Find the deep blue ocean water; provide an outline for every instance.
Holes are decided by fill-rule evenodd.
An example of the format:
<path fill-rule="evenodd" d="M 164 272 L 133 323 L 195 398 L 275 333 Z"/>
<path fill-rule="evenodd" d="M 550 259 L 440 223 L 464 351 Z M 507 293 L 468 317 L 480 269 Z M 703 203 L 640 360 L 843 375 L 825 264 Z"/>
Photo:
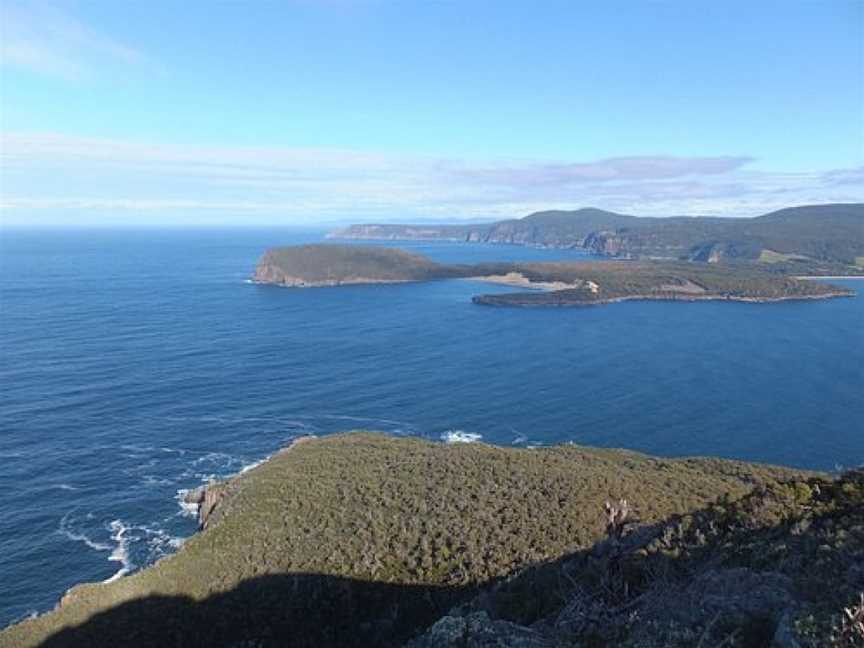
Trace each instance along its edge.
<path fill-rule="evenodd" d="M 472 305 L 471 295 L 511 289 L 463 281 L 297 290 L 247 284 L 258 257 L 267 246 L 320 240 L 320 233 L 285 230 L 0 232 L 0 625 L 52 606 L 75 583 L 119 577 L 177 548 L 196 526 L 178 505 L 177 492 L 241 470 L 301 435 L 364 428 L 436 439 L 476 438 L 502 445 L 545 445 L 565 442 L 631 448 L 664 455 L 713 455 L 826 470 L 864 463 L 864 298 L 770 304 L 632 302 L 584 309 L 501 309 Z M 501 246 L 400 243 L 443 261 L 586 258 L 579 253 Z M 850 287 L 864 291 L 864 281 L 847 281 Z"/>

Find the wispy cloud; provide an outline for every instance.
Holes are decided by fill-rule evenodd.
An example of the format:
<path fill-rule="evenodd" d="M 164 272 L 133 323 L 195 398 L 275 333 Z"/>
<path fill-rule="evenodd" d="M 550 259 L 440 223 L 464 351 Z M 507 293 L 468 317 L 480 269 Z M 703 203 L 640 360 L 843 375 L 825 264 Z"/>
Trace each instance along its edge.
<path fill-rule="evenodd" d="M 0 5 L 0 64 L 29 70 L 70 80 L 84 79 L 94 75 L 97 68 L 106 62 L 139 63 L 146 60 L 141 53 L 102 34 L 58 8 L 42 4 L 4 0 Z"/>
<path fill-rule="evenodd" d="M 495 167 L 462 169 L 456 172 L 471 180 L 525 186 L 555 186 L 568 184 L 626 180 L 649 180 L 675 178 L 684 176 L 724 174 L 742 167 L 754 159 L 749 157 L 692 157 L 645 156 L 639 157 L 612 158 L 589 162 L 542 164 L 514 166 L 503 165 Z"/>
<path fill-rule="evenodd" d="M 18 134 L 0 136 L 0 204 L 7 220 L 25 220 L 26 214 L 60 212 L 81 216 L 96 211 L 117 219 L 131 212 L 142 212 L 144 219 L 172 213 L 199 223 L 230 216 L 238 222 L 314 222 L 322 220 L 427 220 L 517 217 L 539 209 L 592 206 L 647 215 L 753 215 L 795 203 L 864 201 L 863 185 L 852 181 L 861 175 L 861 169 L 840 169 L 824 173 L 775 173 L 747 169 L 751 159 L 745 156 L 711 157 L 646 156 L 582 161 L 470 160 L 317 149 L 182 146 L 48 134 Z"/>

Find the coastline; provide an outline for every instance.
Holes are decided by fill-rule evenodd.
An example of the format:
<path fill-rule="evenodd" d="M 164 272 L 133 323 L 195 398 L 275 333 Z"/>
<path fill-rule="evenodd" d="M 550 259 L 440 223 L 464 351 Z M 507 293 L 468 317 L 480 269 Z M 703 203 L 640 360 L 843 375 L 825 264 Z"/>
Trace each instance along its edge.
<path fill-rule="evenodd" d="M 293 280 L 279 281 L 264 279 L 256 279 L 254 276 L 248 281 L 255 285 L 267 285 L 285 288 L 298 288 L 302 289 L 315 288 L 327 288 L 356 285 L 392 284 L 407 283 L 417 283 L 422 280 L 382 279 L 375 279 L 363 278 L 340 280 L 331 280 L 320 282 L 307 282 L 299 279 Z"/>
<path fill-rule="evenodd" d="M 206 529 L 206 523 L 217 510 L 219 504 L 227 495 L 236 492 L 238 483 L 256 469 L 275 457 L 288 453 L 298 445 L 319 438 L 314 435 L 304 435 L 292 440 L 285 446 L 255 462 L 242 468 L 236 473 L 221 480 L 215 480 L 186 492 L 180 499 L 181 506 L 196 506 L 195 516 L 200 526 L 187 540 L 198 535 Z M 28 618 L 35 619 L 57 610 L 74 601 L 78 588 L 88 588 L 116 582 L 155 567 L 164 561 L 171 559 L 184 549 L 182 545 L 175 552 L 162 556 L 157 560 L 121 577 L 98 581 L 81 581 L 68 588 L 58 600 L 53 608 L 46 610 Z M 192 500 L 188 498 L 195 493 L 200 493 L 200 499 Z M 216 496 L 208 501 L 208 491 Z M 5 628 L 0 627 L 0 632 Z"/>
<path fill-rule="evenodd" d="M 823 276 L 815 275 L 807 275 L 805 276 L 793 276 L 794 279 L 803 280 L 864 280 L 864 275 L 827 275 Z"/>
<path fill-rule="evenodd" d="M 497 301 L 498 295 L 480 295 L 472 298 L 472 302 L 478 305 L 506 307 L 522 307 L 526 308 L 539 307 L 582 307 L 603 305 L 629 301 L 682 301 L 686 302 L 707 301 L 723 301 L 749 303 L 774 303 L 790 301 L 819 300 L 855 296 L 854 292 L 836 292 L 817 295 L 794 295 L 778 297 L 754 297 L 723 295 L 700 295 L 686 294 L 654 295 L 647 294 L 622 296 L 604 299 L 560 302 L 551 301 L 534 303 L 502 302 Z"/>

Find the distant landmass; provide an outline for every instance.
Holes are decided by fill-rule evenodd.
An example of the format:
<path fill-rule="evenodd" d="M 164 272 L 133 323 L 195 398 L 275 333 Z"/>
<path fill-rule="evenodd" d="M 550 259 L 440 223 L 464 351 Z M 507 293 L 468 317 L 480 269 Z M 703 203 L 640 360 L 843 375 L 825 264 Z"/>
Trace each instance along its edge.
<path fill-rule="evenodd" d="M 420 281 L 460 278 L 505 284 L 530 289 L 526 292 L 476 296 L 472 299 L 478 304 L 508 306 L 580 306 L 638 299 L 684 301 L 719 300 L 762 302 L 847 296 L 855 294 L 846 288 L 789 277 L 766 271 L 757 264 L 721 265 L 674 261 L 615 261 L 532 263 L 439 264 L 423 256 L 397 249 L 371 246 L 326 244 L 275 248 L 267 251 L 258 263 L 253 280 L 259 283 L 305 288 L 359 284 Z"/>
<path fill-rule="evenodd" d="M 787 266 L 793 271 L 845 274 L 864 271 L 864 203 L 792 206 L 754 218 L 698 217 L 641 217 L 588 208 L 571 211 L 542 211 L 521 218 L 477 225 L 429 225 L 359 224 L 331 232 L 328 236 L 335 239 L 390 240 L 438 240 L 513 244 L 560 248 L 578 248 L 602 255 L 619 258 L 658 258 L 708 262 L 712 263 L 747 260 Z"/>
<path fill-rule="evenodd" d="M 836 478 L 785 468 L 708 458 L 655 458 L 635 452 L 568 445 L 533 449 L 502 448 L 480 444 L 445 444 L 365 432 L 304 439 L 227 482 L 207 485 L 201 511 L 203 530 L 187 540 L 178 552 L 135 574 L 110 582 L 76 585 L 54 610 L 0 631 L 1 647 L 184 646 L 397 647 L 409 642 L 413 648 L 603 646 L 827 646 L 833 623 L 839 636 L 843 607 L 853 607 L 864 586 L 864 472 Z"/>

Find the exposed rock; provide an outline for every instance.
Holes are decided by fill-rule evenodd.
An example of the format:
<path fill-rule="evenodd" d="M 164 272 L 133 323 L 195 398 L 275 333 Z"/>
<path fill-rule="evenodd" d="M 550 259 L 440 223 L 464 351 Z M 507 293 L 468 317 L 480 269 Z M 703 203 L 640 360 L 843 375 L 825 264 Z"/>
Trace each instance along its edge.
<path fill-rule="evenodd" d="M 207 485 L 189 491 L 184 494 L 182 499 L 184 504 L 193 506 L 197 506 L 197 516 L 200 528 L 204 529 L 226 491 L 227 483 L 212 481 Z"/>
<path fill-rule="evenodd" d="M 787 611 L 782 616 L 779 622 L 771 643 L 771 648 L 803 648 L 802 643 L 798 640 L 793 621 L 794 617 L 791 611 Z"/>
<path fill-rule="evenodd" d="M 655 598 L 644 610 L 644 617 L 663 623 L 671 622 L 690 627 L 706 627 L 716 619 L 726 624 L 738 627 L 745 627 L 760 624 L 770 628 L 772 633 L 786 610 L 797 603 L 792 593 L 792 580 L 787 576 L 773 572 L 758 573 L 746 568 L 728 568 L 712 570 L 700 575 L 685 589 L 675 592 L 662 592 L 663 596 Z"/>
<path fill-rule="evenodd" d="M 464 616 L 445 616 L 437 622 L 423 635 L 407 644 L 407 648 L 554 648 L 555 643 L 535 630 L 503 620 L 491 620 L 486 612 L 481 611 Z"/>

